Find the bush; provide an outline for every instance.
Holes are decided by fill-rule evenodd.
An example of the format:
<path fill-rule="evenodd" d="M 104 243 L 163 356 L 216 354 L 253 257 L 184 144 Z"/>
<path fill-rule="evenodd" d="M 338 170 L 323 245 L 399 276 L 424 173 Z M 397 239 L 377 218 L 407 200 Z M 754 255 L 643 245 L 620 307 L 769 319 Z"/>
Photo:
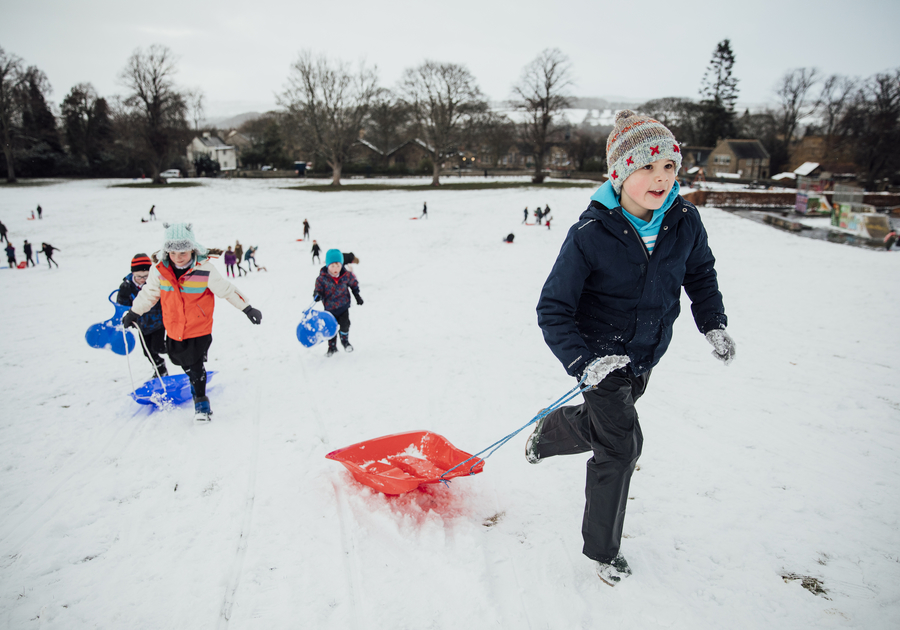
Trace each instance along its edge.
<path fill-rule="evenodd" d="M 589 159 L 584 163 L 583 172 L 601 172 L 605 171 L 605 163 L 597 159 Z"/>
<path fill-rule="evenodd" d="M 198 157 L 194 159 L 194 167 L 198 175 L 198 176 L 217 177 L 221 169 L 220 164 L 217 160 L 214 160 L 204 153 Z"/>

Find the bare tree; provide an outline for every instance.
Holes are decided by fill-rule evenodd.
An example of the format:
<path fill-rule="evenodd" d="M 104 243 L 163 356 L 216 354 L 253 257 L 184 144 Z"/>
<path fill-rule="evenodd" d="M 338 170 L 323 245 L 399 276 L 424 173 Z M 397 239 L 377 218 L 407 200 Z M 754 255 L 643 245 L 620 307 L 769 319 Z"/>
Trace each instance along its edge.
<path fill-rule="evenodd" d="M 190 118 L 194 125 L 194 131 L 197 132 L 200 130 L 200 124 L 203 120 L 205 116 L 205 103 L 204 105 L 205 96 L 201 89 L 196 87 L 188 90 L 184 94 Z"/>
<path fill-rule="evenodd" d="M 518 84 L 513 89 L 515 106 L 526 114 L 526 118 L 521 124 L 521 133 L 523 140 L 531 146 L 534 154 L 535 170 L 532 179 L 533 183 L 542 183 L 544 179 L 543 166 L 550 136 L 556 130 L 554 124 L 563 109 L 569 107 L 571 97 L 566 93 L 572 84 L 571 67 L 568 57 L 556 48 L 545 50 L 524 68 Z"/>
<path fill-rule="evenodd" d="M 365 138 L 384 153 L 382 160 L 382 166 L 387 167 L 387 155 L 389 151 L 395 148 L 410 138 L 412 122 L 412 114 L 410 106 L 402 100 L 397 98 L 390 90 L 384 88 L 379 90 L 371 105 L 369 113 L 365 123 Z"/>
<path fill-rule="evenodd" d="M 471 134 L 474 144 L 478 146 L 482 161 L 489 162 L 494 167 L 499 166 L 501 160 L 515 143 L 517 139 L 517 131 L 515 123 L 508 116 L 487 110 L 475 116 L 473 121 Z"/>
<path fill-rule="evenodd" d="M 332 169 L 332 185 L 339 186 L 343 166 L 350 157 L 352 145 L 359 140 L 361 131 L 371 103 L 378 90 L 376 68 L 369 69 L 361 62 L 358 70 L 354 72 L 346 62 L 329 60 L 325 55 L 316 57 L 309 51 L 303 51 L 291 67 L 286 90 L 279 98 L 279 104 L 285 107 L 299 130 L 301 144 L 310 152 L 323 158 Z"/>
<path fill-rule="evenodd" d="M 783 167 L 789 160 L 790 149 L 793 139 L 802 120 L 815 112 L 817 102 L 810 99 L 810 91 L 817 82 L 819 76 L 816 68 L 800 68 L 785 73 L 777 85 L 775 91 L 779 100 L 780 110 L 777 115 L 781 143 L 775 155 L 771 156 L 773 164 L 773 169 Z"/>
<path fill-rule="evenodd" d="M 14 164 L 13 145 L 17 127 L 21 122 L 20 101 L 19 93 L 25 81 L 21 59 L 14 55 L 9 55 L 0 47 L 0 142 L 2 142 L 7 171 L 7 182 L 13 183 L 17 181 Z"/>
<path fill-rule="evenodd" d="M 472 74 L 463 65 L 426 61 L 418 67 L 407 69 L 401 81 L 401 91 L 412 109 L 416 122 L 416 129 L 420 137 L 427 145 L 432 156 L 433 168 L 432 186 L 438 186 L 441 164 L 447 155 L 459 147 L 465 124 L 469 117 L 486 109 L 486 104 Z"/>
<path fill-rule="evenodd" d="M 138 48 L 132 55 L 120 75 L 120 80 L 131 92 L 122 103 L 128 110 L 129 118 L 135 127 L 136 146 L 144 163 L 148 166 L 154 183 L 165 183 L 160 174 L 176 155 L 180 155 L 181 146 L 187 142 L 188 128 L 185 116 L 187 107 L 184 94 L 176 88 L 173 79 L 176 70 L 173 55 L 167 47 L 154 44 L 145 52 Z"/>

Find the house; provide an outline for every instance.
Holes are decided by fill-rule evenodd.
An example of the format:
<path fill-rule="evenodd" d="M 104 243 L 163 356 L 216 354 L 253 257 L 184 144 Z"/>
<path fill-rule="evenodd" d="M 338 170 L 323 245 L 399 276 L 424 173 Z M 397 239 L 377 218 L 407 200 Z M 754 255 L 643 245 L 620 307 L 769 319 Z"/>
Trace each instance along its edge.
<path fill-rule="evenodd" d="M 416 171 L 423 160 L 432 158 L 433 152 L 432 148 L 426 143 L 418 138 L 407 141 L 387 152 L 388 166 L 404 166 L 411 171 Z"/>
<path fill-rule="evenodd" d="M 193 164 L 195 159 L 204 154 L 218 162 L 222 171 L 230 171 L 235 170 L 237 166 L 237 162 L 235 146 L 227 144 L 217 136 L 213 136 L 210 132 L 203 132 L 202 136 L 194 138 L 187 148 L 186 156 L 189 163 Z"/>
<path fill-rule="evenodd" d="M 713 147 L 696 147 L 684 145 L 680 147 L 682 155 L 682 167 L 683 173 L 692 174 L 698 172 L 700 168 L 706 169 L 709 155 L 713 152 Z M 691 169 L 697 169 L 690 173 Z"/>
<path fill-rule="evenodd" d="M 705 169 L 707 180 L 721 175 L 725 177 L 736 177 L 746 179 L 768 179 L 770 155 L 759 140 L 751 139 L 722 139 L 707 157 L 707 165 Z"/>

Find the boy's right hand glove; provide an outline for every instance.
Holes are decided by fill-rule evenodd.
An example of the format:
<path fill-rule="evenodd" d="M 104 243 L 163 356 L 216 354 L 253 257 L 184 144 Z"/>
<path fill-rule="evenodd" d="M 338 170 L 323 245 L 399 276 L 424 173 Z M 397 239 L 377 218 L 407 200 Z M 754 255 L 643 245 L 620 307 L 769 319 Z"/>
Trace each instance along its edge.
<path fill-rule="evenodd" d="M 315 294 L 314 295 L 314 302 L 317 302 L 321 300 L 321 296 L 317 293 Z"/>
<path fill-rule="evenodd" d="M 713 356 L 722 361 L 727 366 L 733 361 L 735 354 L 735 344 L 732 338 L 728 334 L 725 329 L 715 329 L 707 332 L 705 336 L 709 342 L 714 348 Z"/>
<path fill-rule="evenodd" d="M 253 324 L 260 325 L 262 316 L 260 311 L 248 305 L 242 312 L 244 312 Z"/>
<path fill-rule="evenodd" d="M 584 383 L 591 387 L 595 386 L 613 371 L 623 368 L 630 362 L 630 357 L 623 355 L 609 355 L 592 360 L 584 370 L 583 375 L 586 377 Z"/>
<path fill-rule="evenodd" d="M 122 321 L 123 328 L 136 327 L 140 316 L 133 311 L 129 309 L 123 316 Z"/>
<path fill-rule="evenodd" d="M 357 304 L 359 305 L 363 305 L 364 301 L 363 300 L 359 294 L 355 294 L 355 299 Z"/>

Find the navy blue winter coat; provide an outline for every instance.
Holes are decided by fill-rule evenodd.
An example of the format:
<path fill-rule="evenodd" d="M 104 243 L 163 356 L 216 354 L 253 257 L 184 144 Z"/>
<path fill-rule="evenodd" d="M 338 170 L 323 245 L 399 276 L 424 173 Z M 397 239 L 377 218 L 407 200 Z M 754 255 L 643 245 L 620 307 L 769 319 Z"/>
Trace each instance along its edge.
<path fill-rule="evenodd" d="M 158 301 L 148 312 L 139 317 L 138 324 L 142 333 L 148 334 L 157 330 L 163 327 L 162 311 L 161 302 Z M 124 277 L 119 289 L 116 300 L 118 304 L 131 307 L 134 300 L 141 289 L 133 281 L 133 275 L 131 273 Z"/>
<path fill-rule="evenodd" d="M 343 266 L 337 278 L 332 277 L 328 272 L 327 266 L 323 266 L 315 284 L 314 295 L 318 295 L 323 302 L 324 308 L 336 317 L 347 311 L 350 307 L 350 293 L 351 291 L 359 302 L 360 296 L 358 281 L 355 275 Z"/>
<path fill-rule="evenodd" d="M 682 285 L 691 300 L 694 319 L 701 333 L 728 325 L 721 294 L 718 289 L 713 257 L 699 213 L 694 205 L 678 196 L 665 215 L 653 253 L 649 255 L 637 232 L 624 216 L 622 207 L 608 208 L 594 200 L 569 231 L 543 289 L 537 306 L 538 320 L 546 342 L 570 375 L 579 376 L 591 359 L 608 355 L 629 355 L 634 374 L 644 374 L 657 364 L 669 346 L 673 324 L 680 312 L 680 298 Z"/>

